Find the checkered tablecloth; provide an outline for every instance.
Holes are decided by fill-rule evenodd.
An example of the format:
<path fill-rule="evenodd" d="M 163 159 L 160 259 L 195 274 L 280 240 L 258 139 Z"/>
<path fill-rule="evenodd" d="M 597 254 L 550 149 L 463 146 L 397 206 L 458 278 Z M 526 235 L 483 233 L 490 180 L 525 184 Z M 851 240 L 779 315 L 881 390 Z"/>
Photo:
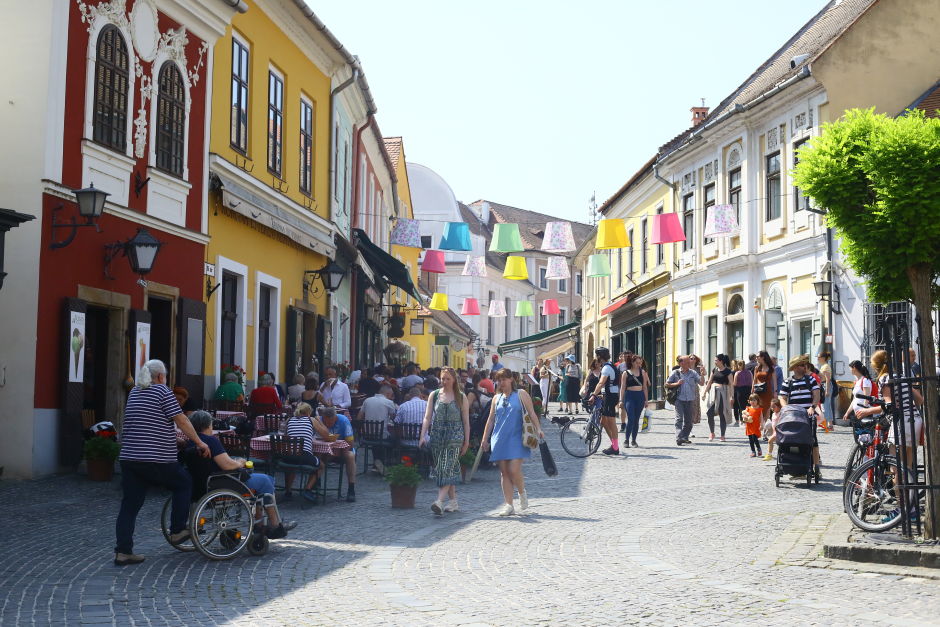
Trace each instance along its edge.
<path fill-rule="evenodd" d="M 338 440 L 334 442 L 328 442 L 314 437 L 312 444 L 312 450 L 314 454 L 321 455 L 335 455 L 342 451 L 350 448 L 349 442 L 342 440 Z M 261 459 L 269 459 L 271 447 L 269 434 L 250 439 L 252 455 Z"/>

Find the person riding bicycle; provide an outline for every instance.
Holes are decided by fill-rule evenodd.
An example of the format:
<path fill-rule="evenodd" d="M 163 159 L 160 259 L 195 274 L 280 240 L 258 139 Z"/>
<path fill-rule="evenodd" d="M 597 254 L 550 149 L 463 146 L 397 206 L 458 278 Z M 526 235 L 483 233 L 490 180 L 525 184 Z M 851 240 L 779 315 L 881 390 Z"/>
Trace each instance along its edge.
<path fill-rule="evenodd" d="M 619 456 L 618 432 L 616 424 L 617 418 L 617 409 L 619 402 L 619 383 L 616 370 L 610 360 L 610 351 L 605 347 L 598 347 L 595 351 L 595 355 L 603 364 L 601 368 L 599 380 L 592 393 L 590 400 L 601 399 L 602 403 L 601 415 L 603 427 L 610 439 L 611 445 L 602 452 L 606 455 Z"/>

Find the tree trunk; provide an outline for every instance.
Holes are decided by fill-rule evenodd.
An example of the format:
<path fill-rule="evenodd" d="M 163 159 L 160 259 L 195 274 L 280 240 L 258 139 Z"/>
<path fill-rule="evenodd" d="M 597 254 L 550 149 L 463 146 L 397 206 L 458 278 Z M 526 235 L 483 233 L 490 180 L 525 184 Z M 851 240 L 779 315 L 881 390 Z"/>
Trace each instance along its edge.
<path fill-rule="evenodd" d="M 929 485 L 937 485 L 940 481 L 940 430 L 938 430 L 938 391 L 936 353 L 932 316 L 931 285 L 932 274 L 929 264 L 919 264 L 908 268 L 906 272 L 912 287 L 914 304 L 916 311 L 921 352 L 919 356 L 922 369 L 922 376 L 928 377 L 923 385 L 924 407 L 923 405 L 926 439 L 926 458 L 925 465 L 927 472 L 926 480 Z M 935 539 L 940 537 L 940 493 L 935 490 L 927 490 L 927 510 L 925 514 L 925 538 Z"/>

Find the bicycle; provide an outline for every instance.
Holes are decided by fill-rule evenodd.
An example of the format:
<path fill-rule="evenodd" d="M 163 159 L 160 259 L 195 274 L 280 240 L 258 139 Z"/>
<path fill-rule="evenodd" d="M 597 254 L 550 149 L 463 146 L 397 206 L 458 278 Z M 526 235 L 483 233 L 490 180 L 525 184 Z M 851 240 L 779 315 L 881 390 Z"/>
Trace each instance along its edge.
<path fill-rule="evenodd" d="M 601 420 L 602 403 L 598 398 L 595 402 L 588 418 L 577 417 L 569 420 L 562 428 L 560 436 L 562 446 L 567 453 L 575 457 L 585 458 L 595 453 L 599 448 L 601 442 L 603 431 Z"/>

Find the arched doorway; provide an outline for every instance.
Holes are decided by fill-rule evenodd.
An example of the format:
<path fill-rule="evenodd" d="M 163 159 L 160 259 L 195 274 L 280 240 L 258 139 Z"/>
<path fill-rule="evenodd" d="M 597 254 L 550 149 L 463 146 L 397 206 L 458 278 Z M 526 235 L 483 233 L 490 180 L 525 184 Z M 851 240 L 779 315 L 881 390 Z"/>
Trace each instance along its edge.
<path fill-rule="evenodd" d="M 725 315 L 727 346 L 727 353 L 731 359 L 739 359 L 744 360 L 746 356 L 744 345 L 744 301 L 741 293 L 736 293 L 731 295 L 728 301 Z"/>

